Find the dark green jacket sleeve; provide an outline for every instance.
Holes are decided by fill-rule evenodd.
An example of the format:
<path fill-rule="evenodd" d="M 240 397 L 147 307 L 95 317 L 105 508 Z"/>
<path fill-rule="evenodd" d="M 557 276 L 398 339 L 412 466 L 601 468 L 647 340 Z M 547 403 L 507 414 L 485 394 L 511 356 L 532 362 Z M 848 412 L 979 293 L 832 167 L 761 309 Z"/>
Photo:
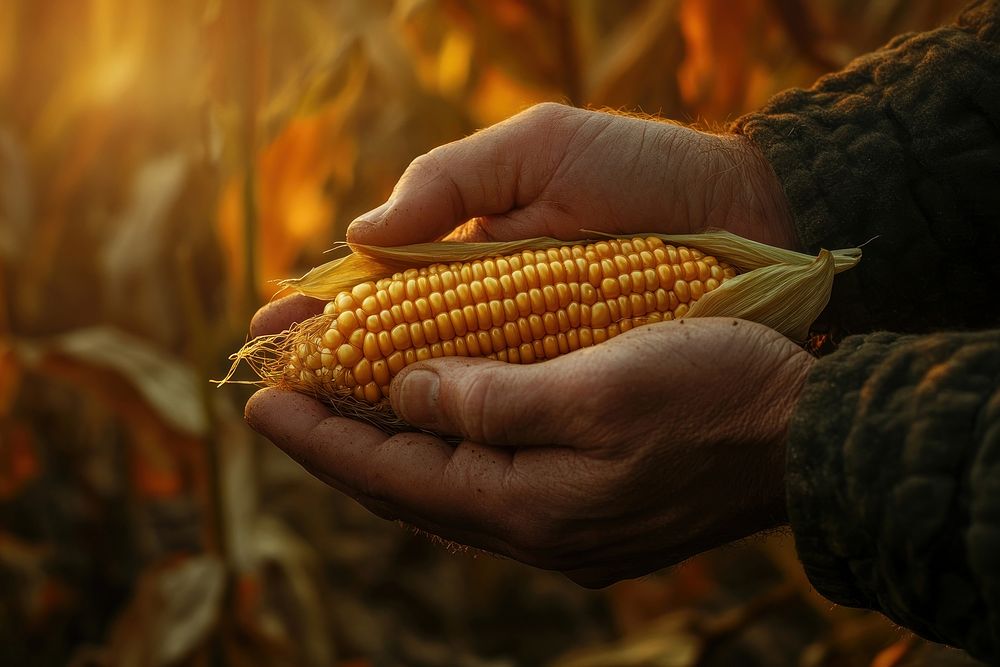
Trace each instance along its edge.
<path fill-rule="evenodd" d="M 789 514 L 800 557 L 816 589 L 838 603 L 875 609 L 928 638 L 966 648 L 976 657 L 1000 664 L 1000 43 L 1000 0 L 973 3 L 955 26 L 901 37 L 806 90 L 783 92 L 761 111 L 740 119 L 734 128 L 754 141 L 771 163 L 789 200 L 801 245 L 812 251 L 865 244 L 861 265 L 839 277 L 824 322 L 855 335 L 844 340 L 836 352 L 818 361 L 808 379 L 789 432 L 787 478 Z"/>

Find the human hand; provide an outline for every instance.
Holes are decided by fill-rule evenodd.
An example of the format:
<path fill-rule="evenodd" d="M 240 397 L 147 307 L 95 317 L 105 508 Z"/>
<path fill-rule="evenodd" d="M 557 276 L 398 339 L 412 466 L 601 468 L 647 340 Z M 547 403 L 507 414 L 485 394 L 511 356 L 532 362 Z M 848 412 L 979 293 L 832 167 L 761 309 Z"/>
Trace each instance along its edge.
<path fill-rule="evenodd" d="M 707 318 L 673 321 L 639 327 L 596 346 L 538 364 L 521 366 L 480 359 L 448 358 L 415 364 L 403 370 L 391 383 L 391 404 L 402 417 L 414 425 L 463 438 L 457 447 L 426 433 L 385 434 L 371 426 L 334 416 L 321 403 L 301 394 L 272 388 L 259 391 L 246 406 L 247 421 L 315 475 L 386 519 L 398 519 L 445 538 L 560 572 L 590 588 L 654 571 L 712 547 L 784 523 L 783 443 L 787 422 L 813 358 L 767 327 L 740 320 Z M 264 308 L 255 320 L 254 334 L 267 333 L 312 307 L 306 300 L 286 300 Z"/>
<path fill-rule="evenodd" d="M 680 234 L 717 228 L 776 246 L 793 248 L 796 242 L 783 192 L 769 165 L 746 139 L 733 135 L 708 135 L 679 125 L 546 103 L 537 105 L 509 119 L 466 138 L 434 149 L 412 162 L 386 203 L 356 220 L 346 233 L 350 242 L 389 246 L 424 242 L 446 237 L 455 240 L 512 240 L 542 236 L 573 240 L 584 237 L 583 229 L 618 234 L 654 232 Z"/>

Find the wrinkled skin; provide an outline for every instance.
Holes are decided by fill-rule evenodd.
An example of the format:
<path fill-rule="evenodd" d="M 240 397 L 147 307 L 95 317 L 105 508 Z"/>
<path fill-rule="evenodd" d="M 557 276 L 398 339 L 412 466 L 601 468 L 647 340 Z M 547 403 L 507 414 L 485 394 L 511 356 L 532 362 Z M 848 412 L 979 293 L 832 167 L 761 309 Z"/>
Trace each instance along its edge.
<path fill-rule="evenodd" d="M 265 388 L 253 397 L 245 409 L 248 422 L 315 475 L 386 519 L 399 519 L 450 540 L 502 554 L 539 567 L 561 571 L 582 585 L 595 587 L 654 571 L 707 549 L 784 523 L 784 440 L 789 418 L 811 364 L 811 356 L 769 328 L 742 320 L 707 318 L 654 324 L 630 331 L 597 346 L 539 364 L 520 366 L 480 359 L 439 359 L 409 366 L 393 380 L 390 399 L 395 410 L 412 425 L 463 439 L 456 447 L 427 434 L 408 433 L 389 437 L 371 426 L 334 416 L 318 401 L 289 391 Z M 545 235 L 571 239 L 587 235 L 581 229 L 620 233 L 655 231 L 685 233 L 713 226 L 788 248 L 795 240 L 779 187 L 767 164 L 740 138 L 705 135 L 679 126 L 543 104 L 469 138 L 439 148 L 413 161 L 386 204 L 355 221 L 347 235 L 353 242 L 393 245 L 443 238 L 504 240 Z M 252 322 L 253 335 L 275 332 L 320 310 L 320 302 L 293 296 L 265 306 Z"/>

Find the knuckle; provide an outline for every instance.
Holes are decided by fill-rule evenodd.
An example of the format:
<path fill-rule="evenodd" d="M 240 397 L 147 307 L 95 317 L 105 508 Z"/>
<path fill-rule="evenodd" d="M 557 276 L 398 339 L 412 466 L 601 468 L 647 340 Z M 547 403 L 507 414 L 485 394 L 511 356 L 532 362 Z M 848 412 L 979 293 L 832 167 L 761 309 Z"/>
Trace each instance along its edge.
<path fill-rule="evenodd" d="M 507 433 L 506 418 L 503 403 L 506 400 L 502 392 L 498 392 L 498 383 L 495 371 L 486 371 L 472 374 L 462 399 L 463 435 L 474 441 L 486 443 L 496 442 L 503 439 Z"/>
<path fill-rule="evenodd" d="M 550 118 L 559 117 L 567 114 L 567 112 L 573 108 L 557 102 L 548 101 L 535 104 L 528 108 L 522 113 L 535 117 Z"/>

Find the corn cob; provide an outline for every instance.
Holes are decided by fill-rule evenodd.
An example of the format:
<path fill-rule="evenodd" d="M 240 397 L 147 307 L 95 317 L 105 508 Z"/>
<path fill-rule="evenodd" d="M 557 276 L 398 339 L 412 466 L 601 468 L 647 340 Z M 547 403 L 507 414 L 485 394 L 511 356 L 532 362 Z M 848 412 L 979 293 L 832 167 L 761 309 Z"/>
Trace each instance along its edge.
<path fill-rule="evenodd" d="M 605 341 L 636 326 L 683 317 L 692 303 L 737 274 L 733 267 L 695 249 L 667 244 L 657 237 L 648 237 L 559 246 L 466 262 L 442 263 L 403 271 L 376 281 L 363 282 L 329 300 L 323 312 L 279 348 L 280 376 L 285 384 L 328 398 L 353 398 L 368 404 L 380 404 L 387 396 L 392 378 L 410 363 L 443 356 L 471 356 L 524 364 L 545 360 Z"/>

